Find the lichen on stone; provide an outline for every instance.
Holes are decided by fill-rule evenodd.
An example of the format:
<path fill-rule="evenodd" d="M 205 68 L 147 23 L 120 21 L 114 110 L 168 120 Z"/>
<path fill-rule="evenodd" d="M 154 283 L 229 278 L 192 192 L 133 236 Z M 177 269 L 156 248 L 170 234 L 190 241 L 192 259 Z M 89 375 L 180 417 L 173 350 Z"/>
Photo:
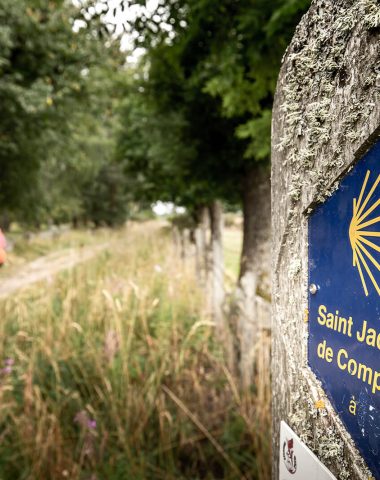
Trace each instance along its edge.
<path fill-rule="evenodd" d="M 316 203 L 324 201 L 339 188 L 338 178 L 349 170 L 346 154 L 352 145 L 359 146 L 369 136 L 368 123 L 380 100 L 380 44 L 377 30 L 380 26 L 380 2 L 375 0 L 314 0 L 311 9 L 297 28 L 294 38 L 285 56 L 278 89 L 277 119 L 282 134 L 274 147 L 280 159 L 281 173 L 286 180 L 287 196 L 280 197 L 286 204 L 286 218 L 280 220 L 285 232 L 281 244 L 287 246 L 281 252 L 282 271 L 290 280 L 286 288 L 286 299 L 274 301 L 281 314 L 280 338 L 287 339 L 286 367 L 282 367 L 291 382 L 291 393 L 282 412 L 286 411 L 288 423 L 306 444 L 341 480 L 369 478 L 370 474 L 347 434 L 343 434 L 344 428 L 326 398 L 326 408 L 315 408 L 315 399 L 310 390 L 321 386 L 307 367 L 307 352 L 300 358 L 300 352 L 306 352 L 307 326 L 303 323 L 302 314 L 306 300 L 307 261 L 304 254 L 307 248 L 307 227 L 307 215 L 311 214 Z M 302 371 L 307 369 L 309 377 Z"/>
<path fill-rule="evenodd" d="M 332 102 L 338 88 L 342 88 L 349 79 L 349 60 L 345 57 L 349 43 L 354 35 L 365 34 L 365 30 L 376 29 L 380 24 L 380 4 L 374 0 L 363 0 L 343 3 L 320 0 L 311 9 L 306 22 L 298 28 L 287 57 L 282 90 L 284 98 L 279 110 L 284 114 L 283 134 L 277 147 L 281 151 L 286 152 L 285 163 L 297 173 L 301 166 L 303 172 L 312 171 L 317 157 L 324 145 L 328 143 L 334 133 L 334 125 L 340 120 L 342 125 L 341 132 L 342 137 L 354 142 L 361 138 L 363 132 L 357 125 L 368 117 L 374 108 L 379 94 L 378 88 L 373 102 L 363 102 L 363 97 L 351 98 L 343 119 L 338 118 Z M 317 201 L 323 201 L 329 194 L 327 169 L 331 170 L 344 165 L 344 159 L 340 158 L 343 153 L 337 146 L 333 157 L 324 159 L 322 174 L 313 180 L 317 185 Z M 367 88 L 376 86 L 378 75 L 378 67 L 368 64 L 360 74 L 363 78 L 363 86 Z M 306 186 L 304 181 L 300 181 L 298 174 L 293 174 L 289 194 L 291 202 L 298 202 L 302 196 L 302 189 Z M 297 142 L 295 136 L 302 139 Z"/>

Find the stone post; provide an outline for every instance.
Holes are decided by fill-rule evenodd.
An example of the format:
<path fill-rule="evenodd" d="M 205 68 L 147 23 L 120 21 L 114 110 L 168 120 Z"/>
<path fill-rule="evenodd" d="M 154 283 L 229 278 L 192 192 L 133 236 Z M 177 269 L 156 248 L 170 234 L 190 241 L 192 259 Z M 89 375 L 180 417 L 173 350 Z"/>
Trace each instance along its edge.
<path fill-rule="evenodd" d="M 380 449 L 378 453 L 378 470 L 368 470 L 363 450 L 359 451 L 360 443 L 351 438 L 326 389 L 309 366 L 310 356 L 316 353 L 308 350 L 310 324 L 317 321 L 316 315 L 309 316 L 309 269 L 315 268 L 309 263 L 309 222 L 319 205 L 326 205 L 332 195 L 345 193 L 336 191 L 354 166 L 379 139 L 380 113 L 380 3 L 375 0 L 314 0 L 308 13 L 304 16 L 284 57 L 277 88 L 273 113 L 272 136 L 272 232 L 273 236 L 272 267 L 273 276 L 272 307 L 273 354 L 272 365 L 273 393 L 273 478 L 278 480 L 280 420 L 284 420 L 338 479 L 359 479 L 380 478 Z M 374 291 L 360 301 L 379 303 L 380 299 Z M 380 367 L 380 351 L 374 349 L 372 358 Z M 353 268 L 352 257 L 348 259 L 350 275 Z M 345 383 L 347 372 L 342 372 L 341 381 Z M 335 337 L 338 343 L 346 341 L 344 337 Z M 379 447 L 375 436 L 372 449 Z M 363 428 L 363 443 L 368 431 Z M 336 309 L 344 309 L 344 305 L 335 305 Z M 346 209 L 352 209 L 352 198 Z M 345 226 L 341 235 L 346 239 Z M 374 396 L 374 406 L 380 399 Z M 359 285 L 357 295 L 361 294 Z"/>

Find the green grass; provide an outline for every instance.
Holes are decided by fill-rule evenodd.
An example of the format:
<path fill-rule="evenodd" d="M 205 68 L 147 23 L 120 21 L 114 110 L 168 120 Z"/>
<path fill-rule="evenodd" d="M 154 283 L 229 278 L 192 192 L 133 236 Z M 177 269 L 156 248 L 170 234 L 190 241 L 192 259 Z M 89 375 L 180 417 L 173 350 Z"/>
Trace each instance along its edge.
<path fill-rule="evenodd" d="M 0 475 L 1 480 L 54 480 L 67 478 L 71 480 L 226 479 L 268 479 L 270 474 L 270 431 L 268 374 L 252 393 L 242 394 L 223 361 L 223 353 L 214 339 L 214 334 L 203 311 L 203 300 L 193 277 L 193 268 L 186 269 L 173 250 L 170 238 L 153 225 L 131 227 L 126 233 L 118 232 L 119 242 L 93 260 L 57 277 L 54 282 L 40 284 L 0 303 Z"/>
<path fill-rule="evenodd" d="M 29 261 L 57 250 L 77 247 L 102 242 L 109 240 L 110 234 L 110 230 L 105 229 L 89 230 L 78 229 L 59 232 L 55 235 L 47 233 L 45 237 L 36 235 L 28 239 L 21 232 L 11 233 L 7 236 L 14 244 L 14 248 L 10 255 L 13 259 L 19 262 L 23 260 Z M 110 236 L 114 236 L 113 232 Z"/>
<path fill-rule="evenodd" d="M 229 272 L 235 280 L 237 279 L 239 272 L 241 250 L 242 248 L 242 231 L 238 228 L 235 227 L 231 228 L 226 228 L 223 233 L 224 250 L 225 264 L 227 272 Z"/>

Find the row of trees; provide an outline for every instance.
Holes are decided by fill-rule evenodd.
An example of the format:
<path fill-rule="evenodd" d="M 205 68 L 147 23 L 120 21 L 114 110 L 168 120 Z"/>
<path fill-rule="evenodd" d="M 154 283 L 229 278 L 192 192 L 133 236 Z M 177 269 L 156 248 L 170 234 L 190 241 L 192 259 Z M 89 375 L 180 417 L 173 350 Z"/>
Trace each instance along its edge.
<path fill-rule="evenodd" d="M 237 338 L 232 358 L 240 358 L 241 372 L 250 372 L 250 353 L 255 336 L 255 297 L 260 269 L 259 249 L 270 228 L 269 164 L 271 109 L 281 58 L 299 20 L 310 0 L 113 0 L 79 0 L 72 3 L 64 0 L 0 0 L 0 101 L 3 109 L 0 121 L 0 197 L 2 226 L 12 219 L 37 225 L 48 222 L 92 222 L 96 225 L 123 223 L 131 202 L 143 208 L 157 201 L 169 201 L 185 207 L 191 220 L 200 271 L 209 273 L 204 280 L 212 294 L 210 302 L 219 333 Z M 230 314 L 225 316 L 221 236 L 222 204 L 243 209 L 244 235 L 239 278 Z M 128 65 L 116 34 L 121 25 L 134 42 L 134 49 L 143 53 L 137 62 Z"/>
<path fill-rule="evenodd" d="M 215 321 L 219 331 L 227 340 L 232 359 L 239 359 L 240 371 L 248 385 L 252 379 L 252 353 L 256 332 L 256 292 L 258 288 L 261 257 L 259 251 L 265 236 L 270 234 L 270 192 L 269 169 L 271 112 L 276 82 L 282 57 L 296 26 L 309 4 L 309 0 L 257 0 L 163 0 L 156 2 L 121 1 L 113 13 L 116 19 L 123 18 L 122 10 L 133 7 L 137 17 L 127 26 L 135 35 L 135 46 L 143 49 L 145 53 L 137 69 L 122 111 L 122 127 L 117 154 L 127 176 L 134 179 L 135 198 L 149 201 L 162 200 L 185 206 L 193 221 L 198 263 L 202 270 L 210 271 L 208 286 L 212 293 L 211 303 Z M 242 207 L 244 222 L 244 233 L 239 278 L 231 310 L 227 316 L 223 310 L 224 299 L 221 236 L 222 204 Z M 201 267 L 202 260 L 211 257 L 209 269 Z M 207 224 L 212 229 L 208 246 L 206 241 Z"/>

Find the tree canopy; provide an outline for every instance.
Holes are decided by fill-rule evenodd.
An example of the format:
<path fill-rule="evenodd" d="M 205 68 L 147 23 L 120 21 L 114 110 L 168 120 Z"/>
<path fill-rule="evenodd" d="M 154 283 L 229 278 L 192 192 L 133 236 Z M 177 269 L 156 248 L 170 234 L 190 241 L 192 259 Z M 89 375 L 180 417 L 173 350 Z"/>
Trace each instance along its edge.
<path fill-rule="evenodd" d="M 298 21 L 310 0 L 277 0 L 273 2 L 245 0 L 162 0 L 155 2 L 140 0 L 89 0 L 76 2 L 31 0 L 0 0 L 0 97 L 3 113 L 0 123 L 0 201 L 4 210 L 29 223 L 72 221 L 91 217 L 90 198 L 107 192 L 99 182 L 110 177 L 119 182 L 120 202 L 134 201 L 145 205 L 161 200 L 185 206 L 190 210 L 219 198 L 230 204 L 240 206 L 248 170 L 268 163 L 271 113 L 275 84 L 282 56 Z M 133 67 L 124 63 L 128 52 L 121 52 L 119 39 L 113 34 L 121 24 L 133 42 L 133 49 L 142 48 L 143 54 Z M 112 14 L 117 20 L 112 28 Z"/>
<path fill-rule="evenodd" d="M 145 110 L 143 115 L 145 124 L 139 126 L 142 139 L 147 128 L 146 148 L 143 161 L 134 161 L 124 148 L 126 171 L 137 175 L 140 167 L 141 180 L 145 179 L 150 191 L 161 199 L 169 198 L 186 206 L 207 202 L 215 198 L 221 198 L 228 202 L 239 203 L 247 171 L 258 163 L 269 162 L 271 110 L 276 81 L 282 56 L 301 15 L 307 8 L 309 1 L 279 0 L 272 2 L 198 0 L 162 1 L 148 8 L 148 2 L 136 1 L 120 2 L 120 6 L 136 7 L 137 16 L 128 26 L 135 33 L 135 46 L 145 48 L 140 78 L 140 107 L 150 110 L 150 121 Z M 125 137 L 130 137 L 128 113 L 125 118 Z M 114 14 L 120 18 L 120 13 L 115 7 Z M 121 142 L 126 146 L 126 139 Z"/>
<path fill-rule="evenodd" d="M 113 94 L 109 77 L 114 75 L 123 59 L 116 44 L 106 44 L 99 33 L 98 26 L 75 28 L 82 15 L 78 9 L 64 1 L 21 0 L 16 2 L 9 0 L 0 0 L 0 100 L 2 107 L 0 123 L 0 203 L 5 210 L 29 222 L 40 222 L 53 215 L 57 221 L 68 220 L 80 210 L 78 194 L 82 173 L 92 171 L 109 149 L 106 130 L 110 128 L 110 121 L 107 114 L 111 107 Z"/>

